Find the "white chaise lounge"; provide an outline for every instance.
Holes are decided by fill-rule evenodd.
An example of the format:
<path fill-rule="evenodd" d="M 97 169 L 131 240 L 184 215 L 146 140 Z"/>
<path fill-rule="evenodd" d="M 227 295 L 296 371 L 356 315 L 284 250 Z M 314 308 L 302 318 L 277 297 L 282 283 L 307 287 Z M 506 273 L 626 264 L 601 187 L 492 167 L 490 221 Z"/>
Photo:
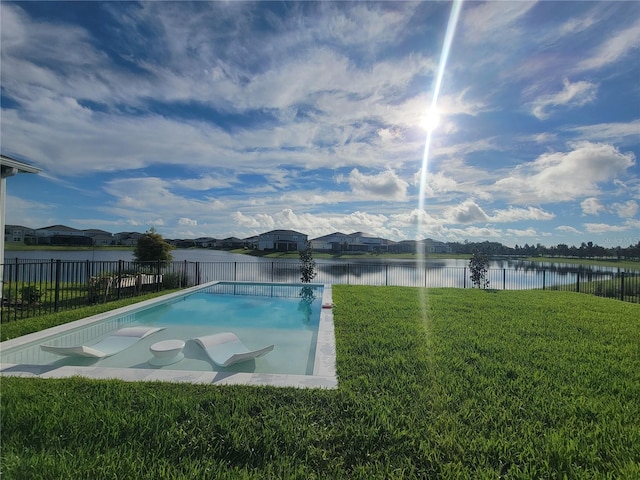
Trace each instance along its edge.
<path fill-rule="evenodd" d="M 91 346 L 83 346 L 85 345 L 67 347 L 47 345 L 40 345 L 41 350 L 63 356 L 78 356 L 96 358 L 103 358 L 111 356 L 131 346 L 140 340 L 152 334 L 164 329 L 164 327 L 126 327 L 119 330 L 102 340 Z"/>
<path fill-rule="evenodd" d="M 270 345 L 266 347 L 256 350 L 249 350 L 234 333 L 227 332 L 212 335 L 194 338 L 194 341 L 198 343 L 205 351 L 209 357 L 215 364 L 223 367 L 227 367 L 240 362 L 248 361 L 267 354 L 274 349 L 274 345 Z"/>

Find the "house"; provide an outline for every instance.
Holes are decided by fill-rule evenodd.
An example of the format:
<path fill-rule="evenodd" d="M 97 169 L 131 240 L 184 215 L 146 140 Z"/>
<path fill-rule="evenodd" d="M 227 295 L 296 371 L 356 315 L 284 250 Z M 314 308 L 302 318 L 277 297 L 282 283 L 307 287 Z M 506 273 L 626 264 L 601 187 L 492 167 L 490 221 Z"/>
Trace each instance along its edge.
<path fill-rule="evenodd" d="M 219 241 L 216 245 L 220 248 L 227 249 L 236 249 L 243 248 L 245 245 L 244 240 L 236 237 L 229 237 Z"/>
<path fill-rule="evenodd" d="M 113 235 L 109 232 L 103 230 L 95 229 L 88 229 L 84 230 L 85 236 L 91 238 L 94 246 L 108 246 L 113 244 L 114 239 Z"/>
<path fill-rule="evenodd" d="M 215 238 L 211 237 L 199 237 L 194 240 L 195 244 L 196 247 L 203 248 L 211 248 L 216 246 L 217 241 Z"/>
<path fill-rule="evenodd" d="M 28 244 L 32 242 L 35 243 L 35 230 L 30 228 L 16 225 L 5 225 L 4 232 L 4 241 L 9 242 L 26 243 Z"/>
<path fill-rule="evenodd" d="M 349 235 L 348 243 L 350 251 L 379 252 L 386 251 L 386 245 L 384 239 L 364 232 L 356 232 Z"/>
<path fill-rule="evenodd" d="M 348 239 L 349 235 L 339 232 L 335 232 L 328 235 L 323 236 L 310 240 L 311 248 L 316 251 L 339 252 L 347 250 Z"/>
<path fill-rule="evenodd" d="M 52 226 L 44 227 L 35 230 L 38 244 L 68 246 L 89 246 L 93 245 L 93 240 L 85 235 L 84 231 L 62 225 L 54 225 Z"/>
<path fill-rule="evenodd" d="M 243 240 L 244 242 L 245 247 L 249 248 L 250 249 L 256 249 L 258 248 L 259 236 L 255 235 L 257 236 L 248 237 Z"/>
<path fill-rule="evenodd" d="M 258 242 L 258 250 L 292 251 L 300 251 L 305 250 L 308 237 L 306 234 L 291 230 L 274 230 L 259 235 Z"/>
<path fill-rule="evenodd" d="M 115 234 L 114 235 L 114 241 L 116 245 L 131 246 L 137 246 L 138 240 L 143 234 L 136 232 L 120 232 Z"/>
<path fill-rule="evenodd" d="M 394 248 L 394 253 L 420 253 L 424 254 L 435 253 L 451 253 L 451 248 L 446 243 L 429 239 L 417 240 L 404 240 L 399 242 Z"/>

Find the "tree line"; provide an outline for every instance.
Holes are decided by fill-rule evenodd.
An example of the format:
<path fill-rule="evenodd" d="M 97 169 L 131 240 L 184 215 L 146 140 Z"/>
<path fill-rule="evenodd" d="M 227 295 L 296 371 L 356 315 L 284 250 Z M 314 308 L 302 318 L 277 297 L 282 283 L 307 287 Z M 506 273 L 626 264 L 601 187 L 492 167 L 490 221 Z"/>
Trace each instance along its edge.
<path fill-rule="evenodd" d="M 452 253 L 467 254 L 471 254 L 478 252 L 487 255 L 502 255 L 566 257 L 585 258 L 602 258 L 604 257 L 622 259 L 636 259 L 640 258 L 640 241 L 634 245 L 631 245 L 625 248 L 620 246 L 608 248 L 600 246 L 591 242 L 582 242 L 579 247 L 564 244 L 548 247 L 539 243 L 530 245 L 526 243 L 522 246 L 516 244 L 514 247 L 509 247 L 497 242 L 470 242 L 466 241 L 462 243 L 458 242 L 450 242 L 447 244 L 451 249 Z"/>

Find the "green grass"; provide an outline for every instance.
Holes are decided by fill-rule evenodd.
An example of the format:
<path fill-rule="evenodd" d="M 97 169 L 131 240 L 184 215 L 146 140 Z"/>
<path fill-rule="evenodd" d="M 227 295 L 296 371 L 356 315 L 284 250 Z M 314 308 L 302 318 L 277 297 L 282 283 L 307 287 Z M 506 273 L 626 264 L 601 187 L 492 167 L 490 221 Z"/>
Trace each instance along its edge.
<path fill-rule="evenodd" d="M 231 478 L 370 479 L 457 478 L 640 478 L 640 306 L 569 292 L 539 291 L 498 291 L 350 286 L 333 286 L 339 389 L 323 391 L 286 388 L 94 381 L 78 378 L 55 380 L 2 377 L 2 469 L 4 478 Z"/>
<path fill-rule="evenodd" d="M 577 265 L 584 265 L 601 266 L 612 267 L 627 268 L 640 269 L 640 261 L 636 260 L 621 260 L 611 259 L 607 260 L 589 259 L 570 258 L 560 257 L 547 257 L 544 256 L 540 257 L 530 257 L 526 258 L 526 261 L 537 262 L 546 262 L 566 264 Z"/>

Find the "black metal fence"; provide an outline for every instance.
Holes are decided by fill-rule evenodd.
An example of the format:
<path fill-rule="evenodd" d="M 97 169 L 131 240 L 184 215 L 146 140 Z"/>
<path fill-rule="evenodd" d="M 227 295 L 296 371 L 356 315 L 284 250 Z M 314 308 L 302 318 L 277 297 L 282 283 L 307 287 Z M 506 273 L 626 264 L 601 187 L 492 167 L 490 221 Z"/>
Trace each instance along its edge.
<path fill-rule="evenodd" d="M 118 261 L 74 261 L 52 260 L 47 262 L 23 260 L 3 265 L 3 293 L 0 308 L 1 321 L 5 322 L 139 295 L 148 292 L 187 287 L 210 281 L 232 281 L 294 283 L 300 283 L 300 264 L 294 261 L 210 262 L 172 262 L 168 264 Z M 593 270 L 584 267 L 568 268 L 510 268 L 488 269 L 489 288 L 508 290 L 537 289 L 550 289 L 580 292 L 640 303 L 640 270 Z M 314 282 L 337 284 L 472 288 L 469 269 L 465 267 L 441 267 L 404 263 L 318 263 Z"/>

